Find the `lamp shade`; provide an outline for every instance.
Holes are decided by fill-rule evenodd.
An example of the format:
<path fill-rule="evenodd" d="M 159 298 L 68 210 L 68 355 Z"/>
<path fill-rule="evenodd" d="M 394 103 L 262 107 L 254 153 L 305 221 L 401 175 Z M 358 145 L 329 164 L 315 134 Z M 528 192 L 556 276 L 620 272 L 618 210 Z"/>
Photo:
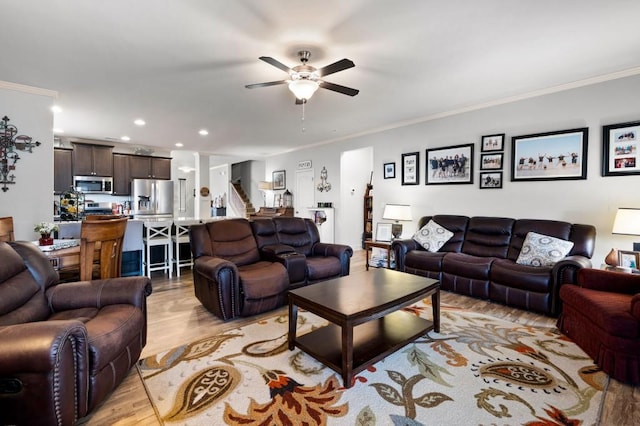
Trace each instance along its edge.
<path fill-rule="evenodd" d="M 409 205 L 397 204 L 386 204 L 384 209 L 383 216 L 383 220 L 412 221 L 411 209 Z"/>
<path fill-rule="evenodd" d="M 618 208 L 614 222 L 612 232 L 613 234 L 632 235 L 640 235 L 640 209 L 636 208 Z"/>
<path fill-rule="evenodd" d="M 272 182 L 266 181 L 260 181 L 258 187 L 259 190 L 263 190 L 264 191 L 268 190 L 272 190 Z"/>
<path fill-rule="evenodd" d="M 311 98 L 311 97 L 319 87 L 318 83 L 315 81 L 307 79 L 299 79 L 291 81 L 288 85 L 289 89 L 298 99 L 303 100 L 307 100 Z"/>

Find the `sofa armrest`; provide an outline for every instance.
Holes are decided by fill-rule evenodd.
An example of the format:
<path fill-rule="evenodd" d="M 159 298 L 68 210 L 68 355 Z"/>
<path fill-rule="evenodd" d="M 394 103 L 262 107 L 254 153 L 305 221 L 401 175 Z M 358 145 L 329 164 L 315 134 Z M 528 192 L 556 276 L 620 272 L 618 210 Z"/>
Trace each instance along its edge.
<path fill-rule="evenodd" d="M 273 261 L 280 255 L 290 253 L 295 253 L 295 249 L 289 245 L 281 244 L 276 244 L 272 245 L 267 245 L 261 248 L 260 251 L 261 257 L 265 258 L 265 259 Z"/>
<path fill-rule="evenodd" d="M 67 310 L 88 307 L 102 307 L 115 304 L 131 304 L 146 312 L 146 297 L 152 293 L 151 281 L 146 277 L 136 276 L 132 277 L 113 278 L 104 280 L 82 281 L 58 284 L 49 288 L 46 293 L 50 307 L 55 311 Z"/>
<path fill-rule="evenodd" d="M 392 242 L 392 249 L 394 253 L 396 265 L 396 270 L 401 271 L 405 271 L 405 266 L 404 261 L 406 254 L 410 251 L 419 249 L 424 250 L 415 240 L 411 239 L 397 239 Z"/>
<path fill-rule="evenodd" d="M 640 274 L 634 274 L 623 272 L 610 271 L 598 269 L 583 269 L 578 274 L 577 284 L 585 288 L 602 291 L 634 295 L 640 292 Z"/>
<path fill-rule="evenodd" d="M 39 424 L 45 419 L 58 419 L 58 424 L 73 424 L 78 417 L 86 415 L 88 407 L 88 373 L 89 369 L 88 340 L 86 328 L 82 322 L 75 320 L 58 320 L 27 323 L 0 327 L 0 410 L 2 419 L 9 424 Z"/>
<path fill-rule="evenodd" d="M 579 271 L 585 269 L 590 269 L 592 265 L 590 259 L 586 257 L 578 255 L 574 255 L 572 256 L 568 256 L 555 264 L 551 272 L 552 276 L 551 287 L 549 291 L 552 297 L 551 300 L 551 313 L 556 316 L 560 314 L 562 306 L 562 302 L 559 295 L 560 287 L 564 284 L 576 284 L 578 280 L 577 276 Z"/>
<path fill-rule="evenodd" d="M 639 322 L 640 320 L 640 294 L 637 294 L 632 297 L 631 304 L 631 313 Z"/>
<path fill-rule="evenodd" d="M 209 256 L 202 256 L 195 259 L 193 267 L 194 285 L 194 292 L 199 301 L 210 311 L 225 321 L 232 319 L 239 315 L 242 301 L 238 267 L 233 263 L 225 259 Z"/>
<path fill-rule="evenodd" d="M 339 258 L 342 267 L 341 276 L 349 275 L 350 269 L 350 259 L 353 254 L 353 250 L 350 246 L 341 244 L 325 243 L 320 242 L 313 245 L 311 252 L 311 255 L 316 256 L 333 256 Z"/>

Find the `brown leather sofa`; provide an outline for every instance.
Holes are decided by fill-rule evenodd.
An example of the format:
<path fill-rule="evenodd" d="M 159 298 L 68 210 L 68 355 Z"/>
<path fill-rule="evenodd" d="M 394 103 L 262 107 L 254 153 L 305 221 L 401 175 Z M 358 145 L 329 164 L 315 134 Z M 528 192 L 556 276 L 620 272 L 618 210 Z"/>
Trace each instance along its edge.
<path fill-rule="evenodd" d="M 560 297 L 563 302 L 563 309 L 557 323 L 559 330 L 581 347 L 605 373 L 620 381 L 636 385 L 640 385 L 640 274 L 634 274 L 594 269 L 583 269 L 578 271 L 576 284 L 563 285 L 560 289 Z"/>
<path fill-rule="evenodd" d="M 352 249 L 345 245 L 320 243 L 317 229 L 311 220 L 289 217 L 262 218 L 251 222 L 243 218 L 214 221 L 205 224 L 193 225 L 190 229 L 190 240 L 194 261 L 194 288 L 196 297 L 211 312 L 225 321 L 241 316 L 249 316 L 277 308 L 285 304 L 287 291 L 292 288 L 348 274 Z"/>
<path fill-rule="evenodd" d="M 57 284 L 58 275 L 44 255 L 30 242 L 0 242 L 0 423 L 22 425 L 71 425 L 94 409 L 126 376 L 138 359 L 146 341 L 146 298 L 151 292 L 151 282 L 145 277 L 133 277 Z"/>
<path fill-rule="evenodd" d="M 472 217 L 453 215 L 422 216 L 418 224 L 420 230 L 431 219 L 454 234 L 437 252 L 429 252 L 413 239 L 395 240 L 392 244 L 398 270 L 441 280 L 441 289 L 497 302 L 523 309 L 554 316 L 559 315 L 561 304 L 558 293 L 562 283 L 576 283 L 576 274 L 579 269 L 591 266 L 590 258 L 593 254 L 596 232 L 593 226 L 549 220 L 519 219 L 496 217 Z M 566 257 L 552 266 L 529 266 L 516 263 L 526 237 L 530 231 L 574 242 L 574 246 Z"/>

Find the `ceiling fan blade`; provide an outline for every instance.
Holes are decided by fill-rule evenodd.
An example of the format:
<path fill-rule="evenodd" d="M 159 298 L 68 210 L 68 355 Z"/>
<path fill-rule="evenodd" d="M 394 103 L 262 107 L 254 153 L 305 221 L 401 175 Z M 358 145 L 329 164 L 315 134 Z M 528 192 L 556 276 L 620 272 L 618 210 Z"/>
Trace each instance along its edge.
<path fill-rule="evenodd" d="M 260 83 L 245 85 L 245 88 L 251 89 L 253 88 L 266 87 L 270 86 L 279 85 L 287 83 L 287 80 L 278 80 L 280 81 L 275 81 Z"/>
<path fill-rule="evenodd" d="M 336 62 L 319 69 L 318 72 L 320 77 L 328 75 L 347 69 L 354 67 L 356 65 L 350 60 L 345 58 Z"/>
<path fill-rule="evenodd" d="M 353 96 L 357 95 L 359 92 L 359 90 L 347 87 L 324 81 L 320 81 L 322 82 L 319 82 L 320 87 L 337 92 L 341 93 L 346 95 Z"/>
<path fill-rule="evenodd" d="M 275 67 L 276 67 L 288 73 L 292 70 L 291 69 L 277 60 L 271 57 L 262 56 L 258 58 L 264 61 Z"/>

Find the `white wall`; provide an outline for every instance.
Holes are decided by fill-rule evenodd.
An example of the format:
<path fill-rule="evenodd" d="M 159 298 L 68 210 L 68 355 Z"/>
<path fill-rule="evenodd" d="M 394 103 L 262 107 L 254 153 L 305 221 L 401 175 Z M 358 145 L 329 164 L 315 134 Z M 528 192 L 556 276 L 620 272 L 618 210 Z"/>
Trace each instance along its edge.
<path fill-rule="evenodd" d="M 325 165 L 336 194 L 340 193 L 338 177 L 332 178 L 339 171 L 340 157 L 343 151 L 372 146 L 374 150 L 374 221 L 380 220 L 385 202 L 406 203 L 412 206 L 414 222 L 404 224 L 404 235 L 408 236 L 415 231 L 419 216 L 435 214 L 451 214 L 501 216 L 519 218 L 553 219 L 595 225 L 598 233 L 593 261 L 597 267 L 612 247 L 630 250 L 634 240 L 640 241 L 640 237 L 612 236 L 611 228 L 617 207 L 640 207 L 640 196 L 637 189 L 640 182 L 640 175 L 630 176 L 602 177 L 600 172 L 602 159 L 602 125 L 640 120 L 640 76 L 634 76 L 442 118 L 274 157 L 267 159 L 267 172 L 285 168 L 288 174 L 294 171 L 298 161 L 313 158 L 317 174 Z M 511 137 L 521 135 L 576 128 L 589 127 L 588 174 L 587 180 L 535 182 L 510 182 Z M 426 167 L 425 149 L 475 142 L 474 185 L 424 185 Z M 478 183 L 481 135 L 506 133 L 503 189 L 479 190 Z M 401 186 L 401 153 L 420 151 L 420 186 Z M 396 161 L 396 179 L 382 178 L 383 163 Z M 361 211 L 343 211 L 335 203 L 338 225 L 351 215 L 360 215 Z M 336 229 L 336 242 L 346 242 L 345 230 Z M 332 198 L 333 188 L 331 193 L 321 195 L 322 198 Z"/>
<path fill-rule="evenodd" d="M 53 204 L 52 200 L 53 188 L 53 115 L 51 108 L 54 99 L 52 95 L 27 93 L 23 91 L 6 88 L 0 83 L 0 118 L 6 115 L 10 119 L 9 124 L 15 125 L 18 130 L 18 135 L 24 135 L 32 137 L 34 142 L 39 141 L 41 145 L 33 149 L 32 153 L 19 151 L 20 158 L 14 167 L 15 184 L 7 185 L 8 189 L 5 193 L 0 189 L 0 216 L 13 216 L 15 239 L 20 240 L 34 240 L 38 236 L 33 230 L 35 224 L 42 221 L 53 222 Z M 31 92 L 40 93 L 39 89 Z M 51 92 L 42 90 L 42 93 Z"/>

